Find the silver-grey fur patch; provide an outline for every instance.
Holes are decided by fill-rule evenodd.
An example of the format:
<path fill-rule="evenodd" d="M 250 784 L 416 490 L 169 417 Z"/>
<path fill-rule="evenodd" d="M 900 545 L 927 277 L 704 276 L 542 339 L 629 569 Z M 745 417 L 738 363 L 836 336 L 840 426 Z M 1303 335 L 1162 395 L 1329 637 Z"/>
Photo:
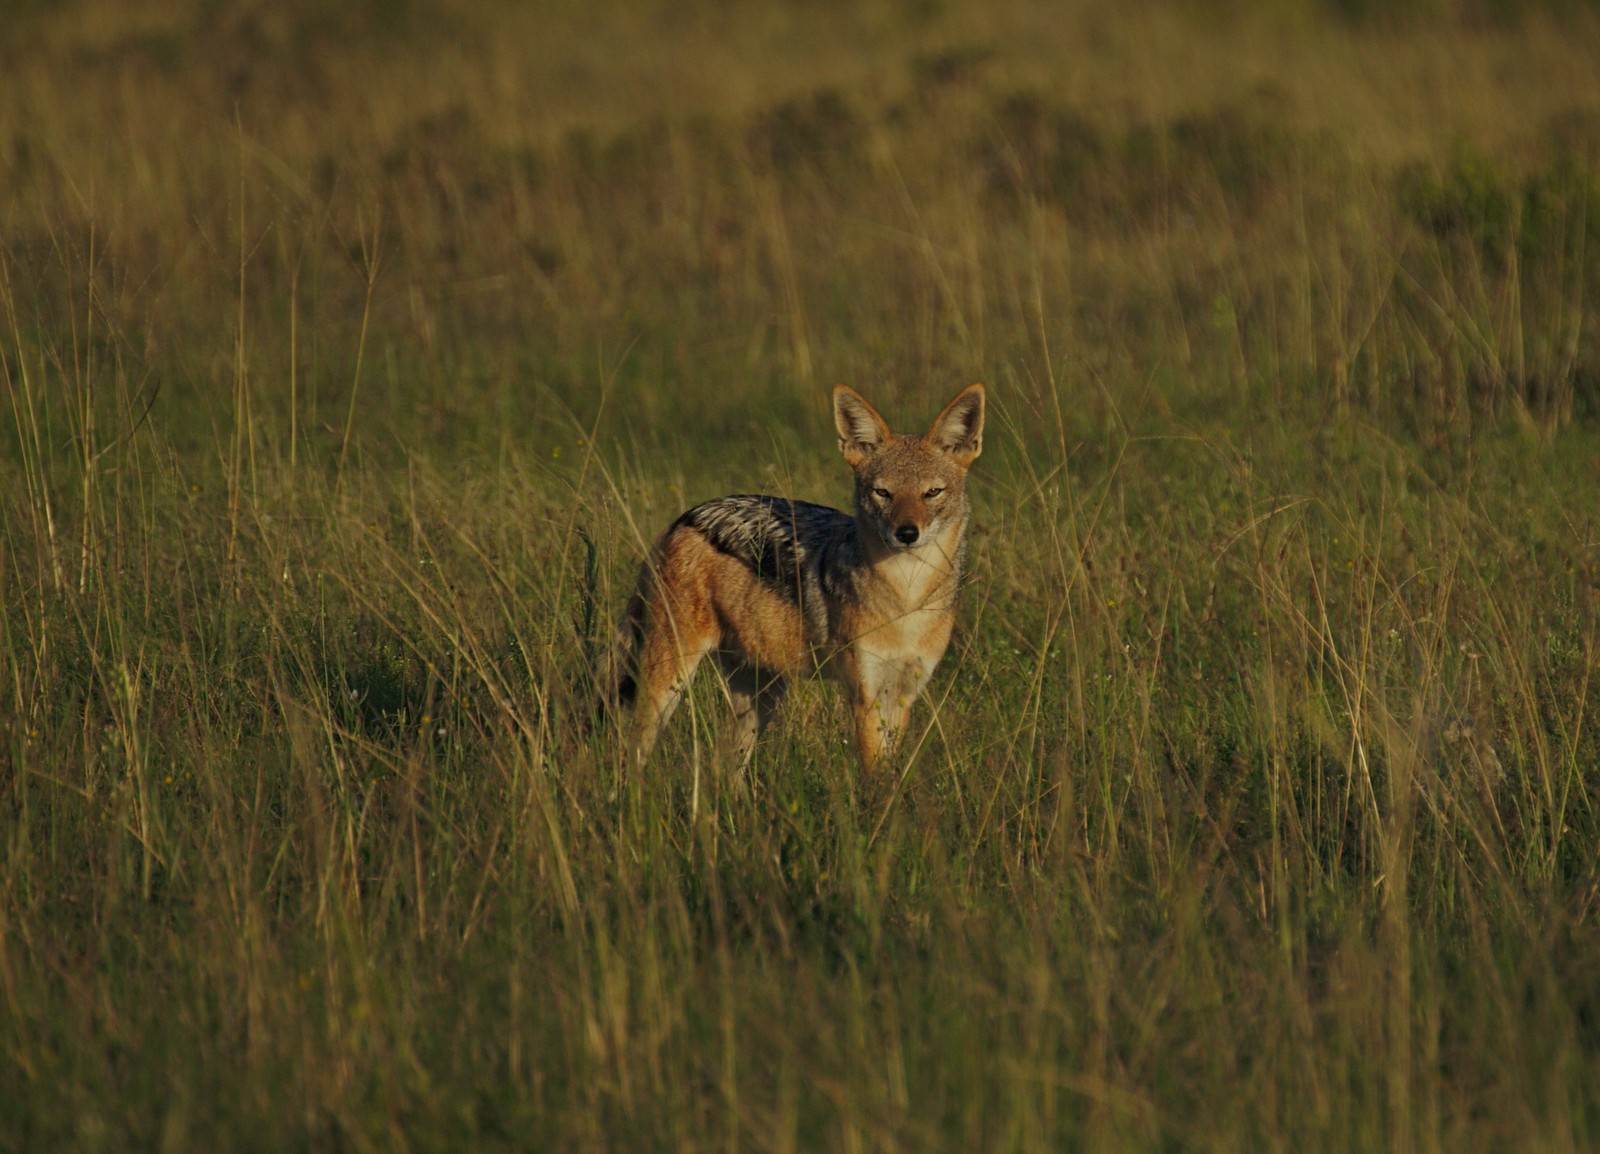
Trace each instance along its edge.
<path fill-rule="evenodd" d="M 674 525 L 691 527 L 700 533 L 714 548 L 746 565 L 766 586 L 798 606 L 817 635 L 825 632 L 826 606 L 824 598 L 830 559 L 835 567 L 843 558 L 836 551 L 856 548 L 854 517 L 828 506 L 763 495 L 735 495 L 710 500 L 683 513 Z"/>

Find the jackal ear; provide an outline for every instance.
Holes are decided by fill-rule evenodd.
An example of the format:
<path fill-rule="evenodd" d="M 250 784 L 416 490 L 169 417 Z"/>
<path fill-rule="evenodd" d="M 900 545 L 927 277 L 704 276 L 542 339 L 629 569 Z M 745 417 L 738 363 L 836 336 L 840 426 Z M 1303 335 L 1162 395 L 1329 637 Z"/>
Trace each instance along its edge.
<path fill-rule="evenodd" d="M 887 442 L 891 435 L 890 429 L 882 418 L 865 399 L 848 386 L 838 385 L 833 392 L 835 422 L 839 437 L 839 447 L 847 462 L 854 468 Z"/>
<path fill-rule="evenodd" d="M 984 385 L 975 383 L 963 390 L 945 408 L 934 422 L 926 438 L 931 445 L 952 455 L 964 469 L 981 454 L 985 404 Z"/>

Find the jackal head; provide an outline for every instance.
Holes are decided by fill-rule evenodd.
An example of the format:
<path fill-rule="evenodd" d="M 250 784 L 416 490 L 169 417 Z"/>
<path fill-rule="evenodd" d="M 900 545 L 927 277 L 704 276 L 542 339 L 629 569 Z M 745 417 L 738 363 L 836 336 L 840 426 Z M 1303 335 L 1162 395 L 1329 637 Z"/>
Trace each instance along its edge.
<path fill-rule="evenodd" d="M 982 384 L 972 384 L 960 392 L 942 411 L 925 436 L 894 434 L 880 415 L 861 395 L 843 384 L 834 389 L 834 411 L 841 452 L 856 474 L 856 501 L 858 521 L 875 532 L 883 546 L 891 550 L 910 550 L 924 543 L 939 541 L 947 530 L 965 525 L 968 505 L 964 487 L 968 467 L 981 454 L 985 396 Z"/>

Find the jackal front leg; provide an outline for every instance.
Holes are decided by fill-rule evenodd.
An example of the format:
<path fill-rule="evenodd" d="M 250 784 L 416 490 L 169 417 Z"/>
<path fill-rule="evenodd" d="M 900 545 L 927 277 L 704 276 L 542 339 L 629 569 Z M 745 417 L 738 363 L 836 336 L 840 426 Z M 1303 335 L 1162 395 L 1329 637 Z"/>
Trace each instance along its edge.
<path fill-rule="evenodd" d="M 911 707 L 920 690 L 924 673 L 919 663 L 885 661 L 863 653 L 857 662 L 858 680 L 855 686 L 853 705 L 858 750 L 864 769 L 870 773 L 894 748 L 909 719 Z"/>

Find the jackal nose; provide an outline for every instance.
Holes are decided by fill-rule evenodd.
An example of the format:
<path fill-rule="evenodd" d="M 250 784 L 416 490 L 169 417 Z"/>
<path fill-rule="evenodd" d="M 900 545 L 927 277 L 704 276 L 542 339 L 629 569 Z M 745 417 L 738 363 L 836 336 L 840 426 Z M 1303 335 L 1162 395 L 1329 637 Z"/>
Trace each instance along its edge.
<path fill-rule="evenodd" d="M 916 525 L 908 523 L 900 526 L 896 529 L 894 534 L 895 538 L 903 544 L 908 546 L 916 542 L 919 536 L 919 530 Z"/>

